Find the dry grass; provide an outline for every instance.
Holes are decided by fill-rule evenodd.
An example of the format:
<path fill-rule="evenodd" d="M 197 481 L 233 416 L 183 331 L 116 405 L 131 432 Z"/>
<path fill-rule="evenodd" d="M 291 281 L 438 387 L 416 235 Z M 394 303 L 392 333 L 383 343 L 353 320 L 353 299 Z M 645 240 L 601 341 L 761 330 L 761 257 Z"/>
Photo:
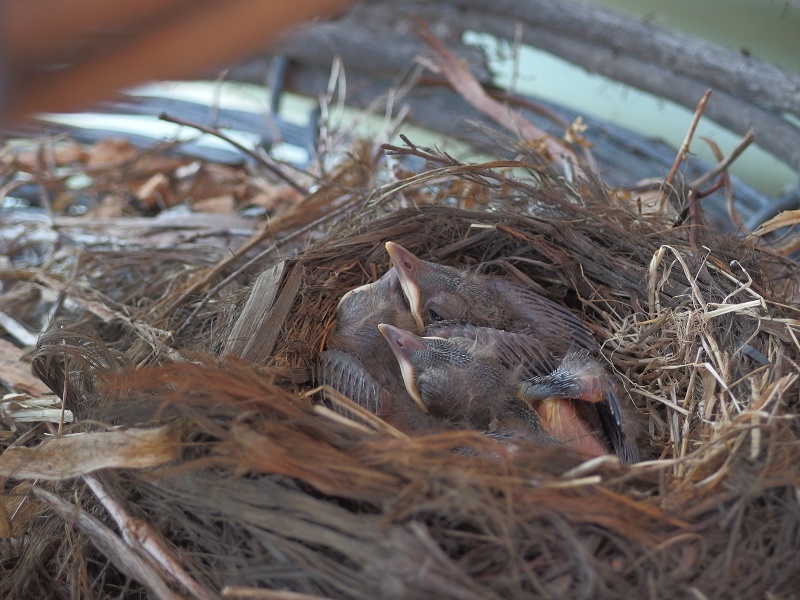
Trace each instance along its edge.
<path fill-rule="evenodd" d="M 100 442 L 100 433 L 153 428 L 154 447 L 139 450 L 150 469 L 76 460 L 68 477 L 51 483 L 6 471 L 5 519 L 17 536 L 4 540 L 0 590 L 5 598 L 146 597 L 145 585 L 159 597 L 364 598 L 621 598 L 720 598 L 791 597 L 800 586 L 796 555 L 800 547 L 798 381 L 797 267 L 758 240 L 721 238 L 697 225 L 674 226 L 658 214 L 644 215 L 598 182 L 565 182 L 537 159 L 467 166 L 426 151 L 429 168 L 383 185 L 374 147 L 362 146 L 337 173 L 246 247 L 239 263 L 222 257 L 209 278 L 206 257 L 187 255 L 183 264 L 168 262 L 158 249 L 124 259 L 112 250 L 77 251 L 26 274 L 42 286 L 52 285 L 79 305 L 76 324 L 52 328 L 40 339 L 33 366 L 80 421 L 63 429 Z M 609 457 L 582 463 L 560 449 L 521 442 L 514 451 L 471 431 L 408 439 L 373 417 L 354 421 L 315 405 L 308 373 L 331 325 L 338 299 L 348 290 L 376 278 L 389 266 L 383 243 L 394 239 L 420 256 L 455 265 L 483 265 L 533 286 L 582 315 L 603 344 L 604 356 L 635 405 L 637 440 L 646 462 L 628 467 Z M 258 275 L 277 281 L 267 307 L 246 297 Z M 233 336 L 251 335 L 245 360 L 230 351 Z M 35 445 L 43 431 L 24 439 L 10 437 L 5 445 Z M 67 284 L 57 276 L 80 262 L 82 269 Z M 173 461 L 162 446 L 180 442 L 180 457 Z M 687 239 L 690 227 L 700 243 L 694 249 Z M 73 437 L 49 441 L 51 451 Z"/>

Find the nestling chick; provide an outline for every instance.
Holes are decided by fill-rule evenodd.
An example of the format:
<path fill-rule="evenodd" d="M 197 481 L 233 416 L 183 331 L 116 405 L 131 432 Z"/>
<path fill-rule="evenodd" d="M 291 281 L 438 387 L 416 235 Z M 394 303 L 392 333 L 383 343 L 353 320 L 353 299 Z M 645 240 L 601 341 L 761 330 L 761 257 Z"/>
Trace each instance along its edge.
<path fill-rule="evenodd" d="M 534 335 L 551 352 L 562 355 L 574 347 L 595 351 L 600 350 L 591 333 L 581 321 L 565 308 L 550 300 L 502 277 L 481 274 L 474 271 L 462 270 L 420 259 L 398 244 L 387 241 L 386 246 L 419 332 L 423 331 L 425 325 L 438 321 L 465 321 L 475 325 Z"/>
<path fill-rule="evenodd" d="M 591 365 L 595 365 L 603 376 L 600 366 L 583 354 L 582 359 L 589 362 L 578 371 L 579 363 L 564 362 L 557 369 L 551 356 L 544 351 L 533 336 L 459 323 L 442 322 L 430 325 L 425 330 L 428 335 L 450 338 L 456 336 L 468 339 L 478 346 L 490 350 L 494 356 L 508 371 L 518 398 L 524 400 L 536 410 L 543 429 L 556 439 L 573 447 L 585 457 L 595 457 L 616 450 L 614 439 L 618 434 L 615 427 L 606 432 L 594 395 L 590 399 L 590 405 L 570 398 L 582 398 L 584 390 L 575 379 L 591 374 Z M 530 392 L 524 395 L 523 390 Z"/>
<path fill-rule="evenodd" d="M 408 394 L 400 378 L 385 387 L 376 380 L 356 357 L 340 350 L 328 349 L 319 354 L 315 377 L 317 385 L 329 385 L 372 413 L 380 417 L 401 431 L 409 435 L 423 435 L 442 430 L 445 426 L 440 419 L 427 414 L 427 408 L 424 412 Z"/>
<path fill-rule="evenodd" d="M 408 394 L 420 404 L 426 406 L 432 416 L 437 417 L 455 426 L 490 432 L 511 432 L 522 437 L 529 437 L 549 444 L 554 441 L 541 428 L 536 413 L 516 396 L 516 385 L 507 369 L 490 348 L 482 348 L 472 340 L 461 337 L 446 339 L 438 337 L 421 337 L 387 324 L 382 324 L 378 326 L 396 356 Z"/>
<path fill-rule="evenodd" d="M 400 380 L 400 372 L 396 360 L 377 329 L 378 323 L 387 323 L 406 329 L 415 327 L 415 322 L 409 310 L 403 295 L 397 271 L 392 268 L 375 282 L 354 289 L 345 294 L 340 301 L 337 308 L 337 322 L 335 330 L 327 338 L 327 348 L 340 350 L 356 357 L 376 381 L 385 387 L 389 387 L 391 382 Z"/>
<path fill-rule="evenodd" d="M 586 456 L 612 451 L 628 464 L 638 463 L 638 451 L 627 435 L 622 405 L 614 384 L 600 364 L 585 351 L 571 351 L 559 364 L 536 336 L 476 326 L 463 322 L 445 322 L 432 323 L 426 327 L 426 335 L 448 338 L 453 337 L 468 338 L 483 348 L 491 348 L 497 359 L 516 376 L 520 383 L 519 397 L 533 404 L 545 429 L 557 439 L 575 444 Z"/>
<path fill-rule="evenodd" d="M 582 352 L 574 352 L 567 355 L 556 370 L 545 376 L 535 375 L 523 381 L 519 388 L 519 396 L 533 404 L 547 429 L 558 439 L 589 440 L 591 431 L 602 432 L 622 461 L 631 465 L 639 461 L 638 448 L 628 436 L 624 421 L 622 405 L 613 382 L 599 363 Z"/>

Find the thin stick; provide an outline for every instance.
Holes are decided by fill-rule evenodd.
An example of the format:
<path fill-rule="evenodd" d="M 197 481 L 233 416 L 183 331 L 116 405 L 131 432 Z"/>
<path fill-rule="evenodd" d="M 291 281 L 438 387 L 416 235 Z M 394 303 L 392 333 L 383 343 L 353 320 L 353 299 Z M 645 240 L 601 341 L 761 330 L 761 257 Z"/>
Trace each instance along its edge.
<path fill-rule="evenodd" d="M 661 189 L 662 195 L 665 189 L 671 187 L 675 176 L 680 165 L 684 160 L 689 148 L 692 139 L 700 119 L 711 94 L 712 90 L 708 89 L 697 104 L 692 121 L 682 144 L 667 177 L 662 184 Z"/>
<path fill-rule="evenodd" d="M 176 331 L 173 337 L 176 337 L 185 330 L 208 302 L 212 298 L 223 288 L 238 277 L 251 266 L 290 241 L 329 220 L 336 217 L 341 213 L 350 209 L 346 206 L 329 213 L 287 235 L 282 240 L 274 242 L 217 284 L 209 291 Z M 248 249 L 264 239 L 265 234 L 259 234 L 255 239 L 253 244 L 248 244 Z M 225 266 L 240 256 L 234 256 L 224 261 Z M 215 267 L 213 275 L 218 274 L 221 269 Z M 206 277 L 202 280 L 204 284 L 210 278 Z"/>
<path fill-rule="evenodd" d="M 337 390 L 327 385 L 322 385 L 306 392 L 305 396 L 311 396 L 321 391 L 324 393 L 326 398 L 360 418 L 369 424 L 377 430 L 388 434 L 398 439 L 408 439 L 407 435 L 388 423 L 384 420 L 355 402 Z"/>
<path fill-rule="evenodd" d="M 168 115 L 167 113 L 160 113 L 159 118 L 164 121 L 171 122 L 180 125 L 194 128 L 202 132 L 219 138 L 226 142 L 253 159 L 300 193 L 304 195 L 308 195 L 308 191 L 283 172 L 279 166 L 265 155 L 261 155 L 237 142 L 220 131 L 216 129 Z"/>
<path fill-rule="evenodd" d="M 709 171 L 691 183 L 689 186 L 697 190 L 705 185 L 728 168 L 749 145 L 755 140 L 754 130 L 750 129 L 735 148 Z"/>

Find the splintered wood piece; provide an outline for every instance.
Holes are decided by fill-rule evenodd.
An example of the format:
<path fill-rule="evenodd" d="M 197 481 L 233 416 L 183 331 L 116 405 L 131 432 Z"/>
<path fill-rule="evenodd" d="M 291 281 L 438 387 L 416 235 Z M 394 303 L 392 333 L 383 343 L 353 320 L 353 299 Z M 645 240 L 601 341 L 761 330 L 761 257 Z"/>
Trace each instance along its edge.
<path fill-rule="evenodd" d="M 296 267 L 284 278 L 286 262 L 282 261 L 259 276 L 242 311 L 233 328 L 226 344 L 224 355 L 235 355 L 250 362 L 259 363 L 271 355 L 276 341 L 300 288 L 303 271 L 302 267 Z"/>

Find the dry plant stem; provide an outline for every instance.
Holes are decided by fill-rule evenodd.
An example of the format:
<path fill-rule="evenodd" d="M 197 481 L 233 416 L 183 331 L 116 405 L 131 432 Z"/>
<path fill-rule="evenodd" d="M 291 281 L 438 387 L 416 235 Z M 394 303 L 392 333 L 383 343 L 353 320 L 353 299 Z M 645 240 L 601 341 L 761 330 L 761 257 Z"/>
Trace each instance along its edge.
<path fill-rule="evenodd" d="M 570 123 L 555 112 L 547 107 L 529 98 L 498 89 L 486 89 L 485 92 L 489 97 L 497 101 L 512 106 L 518 106 L 532 112 L 549 120 L 565 131 L 570 128 Z M 437 76 L 427 75 L 419 79 L 420 84 L 432 86 L 437 85 L 445 87 L 448 86 L 447 80 Z M 589 147 L 581 147 L 581 151 L 587 164 L 591 165 L 593 170 L 597 171 L 598 167 L 596 159 L 594 155 Z"/>
<path fill-rule="evenodd" d="M 342 415 L 322 405 L 314 405 L 314 412 L 334 422 L 347 426 L 360 433 L 365 434 L 372 433 L 372 430 L 364 425 L 357 423 Z"/>
<path fill-rule="evenodd" d="M 154 345 L 162 342 L 171 336 L 169 332 L 153 327 L 142 321 L 135 319 L 118 309 L 110 308 L 119 304 L 95 289 L 87 290 L 79 286 L 69 284 L 49 276 L 43 272 L 38 271 L 25 278 L 33 280 L 51 289 L 60 291 L 83 305 L 88 311 L 106 322 L 118 321 L 123 323 L 134 331 L 143 339 Z M 24 271 L 16 271 L 17 275 L 24 275 Z"/>
<path fill-rule="evenodd" d="M 700 190 L 717 175 L 722 175 L 730 165 L 752 142 L 754 138 L 753 132 L 749 131 L 735 148 L 706 173 L 691 183 L 687 198 L 689 213 L 689 223 L 688 242 L 693 249 L 697 249 L 697 227 L 699 223 L 699 208 L 698 201 L 725 185 L 726 178 L 722 178 L 708 190 Z"/>
<path fill-rule="evenodd" d="M 699 224 L 699 217 L 698 194 L 695 189 L 690 189 L 687 194 L 688 216 L 689 223 L 688 226 L 688 242 L 690 247 L 694 250 L 698 249 L 697 231 L 697 227 Z"/>
<path fill-rule="evenodd" d="M 531 142 L 539 141 L 543 143 L 551 159 L 567 164 L 571 158 L 577 160 L 573 151 L 563 142 L 551 136 L 531 123 L 520 114 L 511 110 L 508 106 L 501 104 L 490 97 L 465 66 L 461 64 L 420 18 L 416 18 L 417 33 L 434 54 L 434 59 L 441 72 L 453 88 L 476 109 L 490 117 L 502 126 L 521 136 L 525 140 Z"/>
<path fill-rule="evenodd" d="M 136 554 L 131 552 L 129 547 L 111 530 L 94 517 L 51 492 L 38 487 L 32 487 L 33 494 L 67 522 L 76 526 L 85 532 L 99 550 L 119 569 L 131 577 L 147 585 L 150 590 L 159 600 L 182 600 L 182 597 L 171 590 L 156 569 Z M 200 598 L 209 597 L 205 595 Z"/>
<path fill-rule="evenodd" d="M 61 398 L 61 413 L 57 431 L 59 437 L 63 434 L 64 417 L 67 410 L 66 406 L 68 395 L 69 378 L 64 376 Z M 65 373 L 68 372 L 69 357 L 65 357 Z"/>
<path fill-rule="evenodd" d="M 744 222 L 739 215 L 734 204 L 734 193 L 732 184 L 730 179 L 730 175 L 725 171 L 720 174 L 722 184 L 725 188 L 726 204 L 729 218 L 739 232 L 745 230 Z M 701 138 L 709 147 L 714 155 L 718 163 L 725 159 L 724 155 L 715 141 L 702 135 Z"/>
<path fill-rule="evenodd" d="M 753 130 L 750 129 L 735 148 L 712 168 L 706 173 L 691 183 L 690 187 L 697 189 L 701 188 L 728 168 L 749 145 L 753 143 L 755 136 Z"/>
<path fill-rule="evenodd" d="M 28 331 L 21 323 L 1 310 L 0 311 L 0 325 L 8 335 L 15 338 L 18 342 L 24 346 L 33 346 L 36 344 L 37 336 L 30 333 Z"/>
<path fill-rule="evenodd" d="M 165 544 L 162 536 L 157 532 L 153 526 L 141 519 L 133 517 L 125 510 L 120 499 L 110 492 L 94 474 L 86 474 L 84 479 L 111 516 L 122 533 L 124 541 L 135 552 L 144 553 L 146 557 L 154 561 L 197 598 L 203 600 L 214 600 L 215 596 L 210 594 L 185 572 L 172 550 Z"/>
<path fill-rule="evenodd" d="M 277 164 L 272 161 L 265 155 L 261 155 L 237 142 L 217 129 L 188 121 L 162 113 L 159 117 L 161 120 L 196 129 L 202 132 L 219 138 L 228 143 L 254 160 L 301 194 L 307 195 L 308 191 L 286 174 Z"/>
<path fill-rule="evenodd" d="M 287 235 L 281 240 L 273 243 L 221 281 L 207 293 L 175 332 L 175 338 L 185 330 L 208 302 L 212 298 L 223 288 L 237 278 L 252 265 L 261 260 L 285 244 L 290 242 L 299 236 L 316 228 L 323 223 L 337 217 L 342 213 L 347 211 L 350 207 L 343 207 L 328 214 L 314 221 Z M 188 291 L 183 297 L 199 289 L 212 280 L 231 263 L 237 260 L 240 256 L 272 234 L 269 230 L 265 228 L 265 231 L 256 235 L 237 250 L 237 254 L 222 261 Z"/>
<path fill-rule="evenodd" d="M 329 386 L 328 385 L 317 387 L 304 394 L 307 396 L 312 396 L 318 392 L 322 391 L 327 399 L 354 414 L 371 425 L 374 429 L 398 439 L 409 439 L 408 435 L 403 433 L 373 413 L 354 402 L 349 398 Z M 315 409 L 321 408 L 318 405 Z"/>
<path fill-rule="evenodd" d="M 511 168 L 517 168 L 535 171 L 539 170 L 536 165 L 513 160 L 500 160 L 477 164 L 467 165 L 460 163 L 448 155 L 436 153 L 429 148 L 421 147 L 414 144 L 404 135 L 400 133 L 400 138 L 409 147 L 405 148 L 383 143 L 380 147 L 391 155 L 406 155 L 417 156 L 432 164 L 442 164 L 447 165 L 436 170 L 427 171 L 400 181 L 385 185 L 380 189 L 382 198 L 394 193 L 400 188 L 419 183 L 427 183 L 436 178 L 454 175 L 461 175 L 468 179 L 488 186 L 487 178 L 500 183 L 512 183 L 511 179 L 495 171 L 494 169 Z M 534 194 L 538 192 L 537 188 L 521 181 L 513 180 L 514 186 Z M 369 200 L 370 203 L 378 200 Z"/>
<path fill-rule="evenodd" d="M 666 179 L 663 181 L 661 194 L 669 193 L 672 186 L 673 181 L 680 165 L 686 157 L 690 144 L 698 124 L 712 91 L 708 89 L 698 103 L 688 130 Z"/>

